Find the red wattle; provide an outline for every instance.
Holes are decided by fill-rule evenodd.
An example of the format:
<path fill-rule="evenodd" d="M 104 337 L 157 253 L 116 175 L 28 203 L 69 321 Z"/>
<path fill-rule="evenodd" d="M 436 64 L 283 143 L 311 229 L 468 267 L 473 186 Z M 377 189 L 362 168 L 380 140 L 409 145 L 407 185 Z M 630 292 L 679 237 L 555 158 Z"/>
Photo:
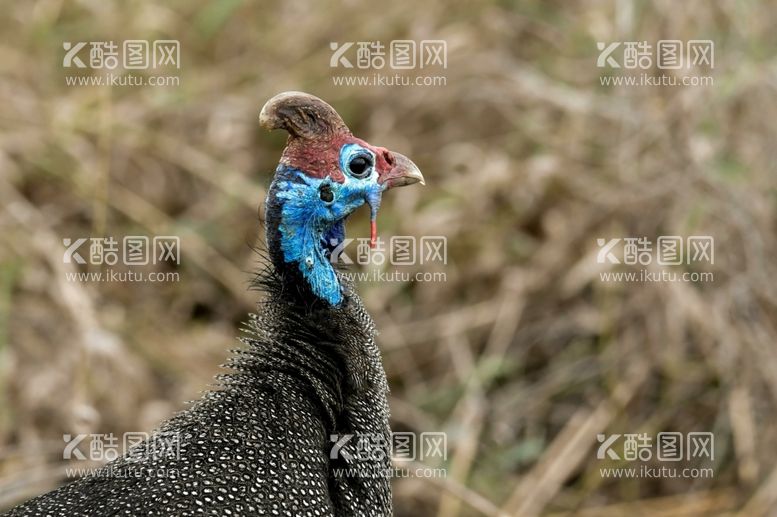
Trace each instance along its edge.
<path fill-rule="evenodd" d="M 376 247 L 377 239 L 377 225 L 375 220 L 373 219 L 370 223 L 370 245 L 371 249 Z"/>

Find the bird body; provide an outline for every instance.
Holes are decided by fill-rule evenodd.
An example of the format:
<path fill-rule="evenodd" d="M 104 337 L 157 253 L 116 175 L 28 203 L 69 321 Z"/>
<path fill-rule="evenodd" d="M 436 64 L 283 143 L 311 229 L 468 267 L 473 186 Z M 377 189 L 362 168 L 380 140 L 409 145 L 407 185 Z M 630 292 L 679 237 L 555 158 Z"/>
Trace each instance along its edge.
<path fill-rule="evenodd" d="M 409 159 L 354 138 L 333 108 L 311 95 L 293 92 L 276 96 L 264 106 L 259 121 L 268 129 L 283 128 L 291 134 L 268 195 L 266 220 L 268 263 L 253 282 L 265 295 L 245 327 L 244 348 L 234 352 L 217 386 L 189 408 L 164 423 L 149 440 L 133 448 L 123 457 L 82 478 L 10 510 L 12 516 L 192 515 L 391 516 L 388 385 L 375 339 L 375 325 L 351 286 L 328 260 L 333 249 L 345 239 L 345 218 L 362 204 L 370 205 L 373 222 L 383 193 L 388 188 L 423 180 Z M 368 440 L 372 446 L 366 455 L 356 440 L 342 440 L 350 435 Z"/>

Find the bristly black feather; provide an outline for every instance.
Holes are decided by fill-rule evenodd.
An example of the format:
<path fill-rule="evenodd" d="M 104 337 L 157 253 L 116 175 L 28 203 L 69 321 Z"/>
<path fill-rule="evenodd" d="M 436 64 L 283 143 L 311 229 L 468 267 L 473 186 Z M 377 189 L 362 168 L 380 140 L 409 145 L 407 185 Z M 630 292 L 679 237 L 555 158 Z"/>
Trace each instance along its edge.
<path fill-rule="evenodd" d="M 216 385 L 191 407 L 163 423 L 151 439 L 132 449 L 130 453 L 87 476 L 11 510 L 11 516 L 190 515 L 205 513 L 216 515 L 293 515 L 297 516 L 352 515 L 378 516 L 391 515 L 388 389 L 379 352 L 374 341 L 375 327 L 357 295 L 343 277 L 345 302 L 337 307 L 310 300 L 274 267 L 265 249 L 255 249 L 263 263 L 250 285 L 263 295 L 255 314 L 251 314 L 243 327 L 242 348 L 233 352 L 227 363 L 228 372 L 218 376 Z M 332 437 L 353 435 L 382 443 L 382 454 L 365 458 L 354 440 L 344 445 L 336 457 L 331 457 Z M 160 443 L 176 453 L 170 457 L 159 450 Z"/>

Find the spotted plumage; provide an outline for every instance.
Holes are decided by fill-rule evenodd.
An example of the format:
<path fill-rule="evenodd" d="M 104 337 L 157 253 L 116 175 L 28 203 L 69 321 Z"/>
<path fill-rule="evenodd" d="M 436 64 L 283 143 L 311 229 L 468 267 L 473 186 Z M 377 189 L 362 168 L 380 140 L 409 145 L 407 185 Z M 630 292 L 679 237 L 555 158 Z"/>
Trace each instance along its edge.
<path fill-rule="evenodd" d="M 344 237 L 346 217 L 360 206 L 368 203 L 374 220 L 384 190 L 423 179 L 408 159 L 354 138 L 332 108 L 313 96 L 288 92 L 271 99 L 262 111 L 261 122 L 265 127 L 286 129 L 291 135 L 267 198 L 267 267 L 256 276 L 255 284 L 265 295 L 245 327 L 244 348 L 234 351 L 226 373 L 218 378 L 218 385 L 190 408 L 166 421 L 150 439 L 94 473 L 14 508 L 8 515 L 55 516 L 150 515 L 390 516 L 391 512 L 388 387 L 375 337 L 375 326 L 352 287 L 329 262 L 330 252 Z M 372 447 L 366 456 L 357 439 L 339 445 L 336 456 L 331 451 L 338 438 L 349 435 L 368 438 Z"/>

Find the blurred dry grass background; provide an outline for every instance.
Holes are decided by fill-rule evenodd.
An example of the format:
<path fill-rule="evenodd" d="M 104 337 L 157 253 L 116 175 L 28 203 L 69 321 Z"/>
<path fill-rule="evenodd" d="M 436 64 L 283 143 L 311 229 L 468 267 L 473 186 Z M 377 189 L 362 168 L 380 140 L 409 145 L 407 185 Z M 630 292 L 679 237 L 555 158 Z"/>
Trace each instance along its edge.
<path fill-rule="evenodd" d="M 255 295 L 246 288 L 257 258 L 250 248 L 262 232 L 257 214 L 285 137 L 258 129 L 257 111 L 268 97 L 287 88 L 313 92 L 335 105 L 358 136 L 410 156 L 424 172 L 428 185 L 387 195 L 380 217 L 382 235 L 447 235 L 450 252 L 444 284 L 363 284 L 360 289 L 381 330 L 395 430 L 448 432 L 448 480 L 402 479 L 395 482 L 396 515 L 762 515 L 777 501 L 777 259 L 776 123 L 777 111 L 776 10 L 764 3 L 727 1 L 425 2 L 399 0 L 390 4 L 210 1 L 44 1 L 3 3 L 0 35 L 0 508 L 62 483 L 62 434 L 148 430 L 203 390 L 232 346 Z M 595 41 L 714 39 L 714 87 L 605 88 L 599 85 Z M 601 283 L 595 258 L 597 237 L 708 235 L 715 237 L 714 283 Z M 180 283 L 67 283 L 62 239 L 70 236 L 181 235 Z M 182 60 L 179 87 L 66 87 L 62 41 L 180 39 Z M 329 41 L 443 39 L 448 42 L 447 87 L 333 87 Z M 604 479 L 598 468 L 625 464 L 595 459 L 596 434 L 713 431 L 716 448 L 713 479 Z M 366 236 L 364 213 L 348 226 L 351 236 Z"/>

